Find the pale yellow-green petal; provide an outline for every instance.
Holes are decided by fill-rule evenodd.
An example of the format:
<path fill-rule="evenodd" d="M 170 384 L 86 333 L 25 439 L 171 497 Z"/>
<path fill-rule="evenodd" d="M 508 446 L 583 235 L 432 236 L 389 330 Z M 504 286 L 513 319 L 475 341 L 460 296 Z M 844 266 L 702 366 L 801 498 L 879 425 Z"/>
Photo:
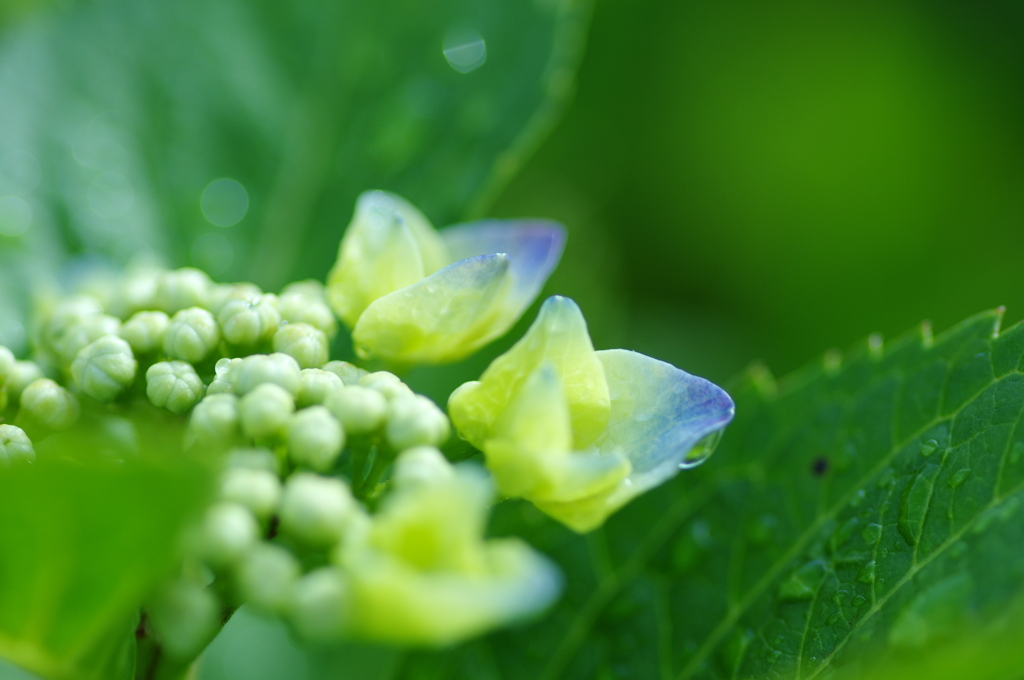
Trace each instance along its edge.
<path fill-rule="evenodd" d="M 594 351 L 582 313 L 571 299 L 556 296 L 546 300 L 536 320 L 521 340 L 507 352 L 493 361 L 479 381 L 459 389 L 450 398 L 448 407 L 453 423 L 462 436 L 480 449 L 489 438 L 498 418 L 526 379 L 545 361 L 550 362 L 555 368 L 561 381 L 571 417 L 573 436 L 573 448 L 582 449 L 593 443 L 607 425 L 610 411 L 610 400 L 602 366 Z"/>
<path fill-rule="evenodd" d="M 507 330 L 510 314 L 505 302 L 512 284 L 509 272 L 509 257 L 503 254 L 495 254 L 459 261 L 414 284 L 393 292 L 372 303 L 361 316 L 352 334 L 356 350 L 363 358 L 379 359 L 395 364 L 443 363 L 463 358 Z"/>
<path fill-rule="evenodd" d="M 385 192 L 365 192 L 358 200 L 355 214 L 340 244 L 338 260 L 328 277 L 326 293 L 328 301 L 335 311 L 350 328 L 355 326 L 364 310 L 374 301 L 392 292 L 415 283 L 447 264 L 447 251 L 443 241 L 423 215 L 410 204 L 399 197 Z"/>

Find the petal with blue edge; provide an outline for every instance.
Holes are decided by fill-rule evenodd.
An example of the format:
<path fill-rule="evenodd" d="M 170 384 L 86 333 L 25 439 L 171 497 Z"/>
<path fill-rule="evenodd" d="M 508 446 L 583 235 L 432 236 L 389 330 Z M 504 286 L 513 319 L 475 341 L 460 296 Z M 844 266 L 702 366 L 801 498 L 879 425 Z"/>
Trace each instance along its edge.
<path fill-rule="evenodd" d="M 622 453 L 632 464 L 632 472 L 613 489 L 571 502 L 537 502 L 537 507 L 581 533 L 601 525 L 611 514 L 637 496 L 663 483 L 683 469 L 699 464 L 709 456 L 719 435 L 734 417 L 734 404 L 726 392 L 709 381 L 689 374 L 667 363 L 627 350 L 604 350 L 596 353 L 604 367 L 611 397 L 611 416 L 607 427 L 595 446 L 604 454 Z"/>
<path fill-rule="evenodd" d="M 564 227 L 556 222 L 544 220 L 483 220 L 449 227 L 439 232 L 453 261 L 494 253 L 506 253 L 510 256 L 513 285 L 507 304 L 518 310 L 515 314 L 516 320 L 538 295 L 545 282 L 560 260 L 564 247 L 566 236 Z"/>
<path fill-rule="evenodd" d="M 416 283 L 393 292 L 371 303 L 360 317 L 353 331 L 353 339 L 358 353 L 364 358 L 375 358 L 398 364 L 443 363 L 460 359 L 502 334 L 514 323 L 516 317 L 510 316 L 506 301 L 512 284 L 509 255 L 495 254 L 471 258 L 457 262 Z"/>

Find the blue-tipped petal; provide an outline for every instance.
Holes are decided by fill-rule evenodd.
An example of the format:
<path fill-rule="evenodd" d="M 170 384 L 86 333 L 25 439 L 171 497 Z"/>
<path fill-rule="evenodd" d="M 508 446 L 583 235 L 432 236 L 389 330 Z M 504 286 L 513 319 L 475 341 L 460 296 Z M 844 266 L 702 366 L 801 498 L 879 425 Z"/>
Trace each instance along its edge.
<path fill-rule="evenodd" d="M 508 302 L 509 306 L 517 310 L 513 324 L 539 293 L 545 282 L 560 260 L 566 239 L 565 229 L 560 223 L 544 220 L 482 220 L 442 229 L 440 233 L 454 261 L 492 253 L 506 253 L 510 256 L 513 286 Z"/>
<path fill-rule="evenodd" d="M 689 374 L 669 364 L 633 351 L 617 349 L 596 352 L 604 367 L 611 398 L 611 417 L 608 426 L 596 444 L 604 452 L 622 451 L 632 463 L 632 472 L 625 483 L 608 499 L 608 504 L 615 509 L 649 489 L 659 485 L 683 469 L 703 462 L 710 454 L 713 440 L 731 421 L 734 415 L 734 403 L 725 391 L 707 380 Z"/>
<path fill-rule="evenodd" d="M 522 311 L 509 307 L 508 301 L 513 283 L 511 272 L 512 263 L 509 255 L 499 253 L 465 259 L 448 266 L 418 282 L 383 296 L 369 305 L 360 317 L 353 331 L 353 339 L 358 353 L 364 358 L 374 358 L 397 364 L 443 363 L 461 359 L 507 331 Z"/>

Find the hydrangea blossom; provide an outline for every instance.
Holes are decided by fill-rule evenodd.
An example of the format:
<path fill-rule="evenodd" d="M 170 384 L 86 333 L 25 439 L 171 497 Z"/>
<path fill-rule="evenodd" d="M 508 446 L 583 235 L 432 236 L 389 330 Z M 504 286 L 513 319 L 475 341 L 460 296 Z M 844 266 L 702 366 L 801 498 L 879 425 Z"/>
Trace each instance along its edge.
<path fill-rule="evenodd" d="M 358 200 L 355 215 L 340 245 L 338 262 L 328 276 L 327 299 L 339 316 L 351 328 L 356 351 L 364 358 L 377 358 L 393 364 L 443 363 L 460 359 L 507 332 L 533 300 L 562 255 L 564 229 L 554 221 L 485 220 L 435 231 L 424 215 L 400 197 L 381 191 L 364 193 Z"/>
<path fill-rule="evenodd" d="M 503 494 L 528 498 L 544 511 L 577 531 L 591 530 L 628 501 L 705 458 L 710 442 L 731 420 L 735 409 L 727 393 L 709 382 L 639 353 L 623 350 L 594 351 L 580 309 L 568 298 L 556 297 L 546 300 L 535 323 L 515 346 L 492 363 L 479 380 L 462 385 L 449 399 L 449 412 L 458 431 L 486 454 L 487 464 Z"/>

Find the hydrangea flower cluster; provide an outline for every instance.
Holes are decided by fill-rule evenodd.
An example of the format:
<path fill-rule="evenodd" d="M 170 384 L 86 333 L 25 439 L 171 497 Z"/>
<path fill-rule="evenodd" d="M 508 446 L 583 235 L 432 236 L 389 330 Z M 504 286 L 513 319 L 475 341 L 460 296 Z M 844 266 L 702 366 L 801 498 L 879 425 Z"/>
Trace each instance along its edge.
<path fill-rule="evenodd" d="M 732 401 L 720 388 L 657 360 L 624 350 L 594 351 L 580 308 L 567 298 L 551 297 L 526 335 L 475 380 L 452 393 L 447 413 L 390 372 L 369 370 L 329 356 L 340 318 L 350 329 L 359 356 L 398 367 L 458 360 L 507 331 L 533 301 L 561 254 L 564 230 L 550 222 L 485 221 L 436 231 L 421 213 L 397 196 L 375 191 L 361 197 L 326 286 L 312 280 L 295 283 L 272 295 L 249 283 L 218 284 L 196 269 L 134 271 L 109 287 L 67 297 L 41 311 L 35 331 L 36 361 L 20 361 L 0 346 L 0 468 L 34 463 L 33 441 L 74 426 L 85 400 L 107 403 L 144 395 L 153 406 L 188 419 L 186 446 L 217 463 L 220 476 L 216 497 L 187 538 L 182 568 L 146 605 L 148 624 L 169 657 L 187 660 L 197 655 L 219 629 L 224 613 L 242 604 L 288 621 L 299 636 L 313 641 L 357 637 L 399 644 L 448 644 L 540 611 L 560 592 L 560 575 L 549 561 L 518 539 L 486 539 L 488 510 L 499 497 L 522 497 L 575 531 L 589 531 L 634 497 L 704 458 L 732 416 Z M 452 465 L 442 451 L 455 433 L 482 452 L 482 461 Z"/>

